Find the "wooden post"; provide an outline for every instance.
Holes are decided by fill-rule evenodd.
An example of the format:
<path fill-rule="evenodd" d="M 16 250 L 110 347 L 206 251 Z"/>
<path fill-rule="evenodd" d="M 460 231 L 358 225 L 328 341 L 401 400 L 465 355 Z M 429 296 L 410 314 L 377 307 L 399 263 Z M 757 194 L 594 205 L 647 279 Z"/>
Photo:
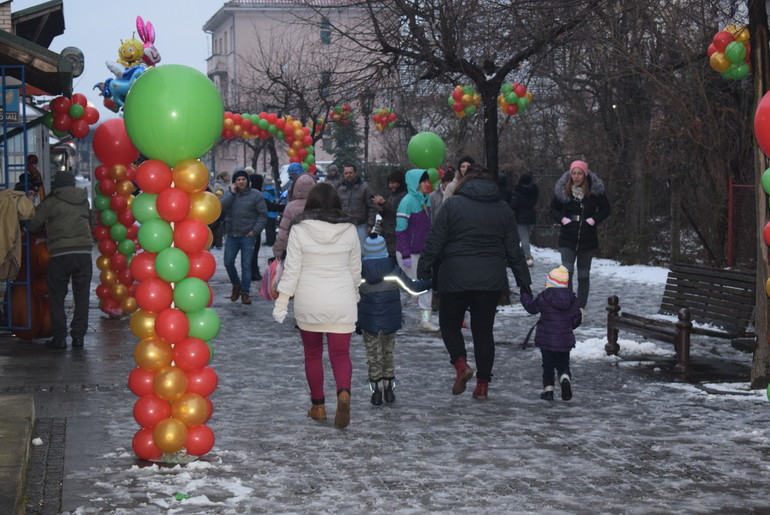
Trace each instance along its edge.
<path fill-rule="evenodd" d="M 605 344 L 605 351 L 607 355 L 618 355 L 619 351 L 618 337 L 619 333 L 618 329 L 612 325 L 612 319 L 617 318 L 620 311 L 619 300 L 617 296 L 613 295 L 613 296 L 608 297 L 608 306 L 605 308 L 608 313 L 607 318 L 607 344 Z"/>
<path fill-rule="evenodd" d="M 691 319 L 691 314 L 689 308 L 684 308 L 678 311 L 678 321 L 676 322 L 675 349 L 677 363 L 675 366 L 676 373 L 686 380 L 690 375 L 690 348 L 692 324 Z"/>

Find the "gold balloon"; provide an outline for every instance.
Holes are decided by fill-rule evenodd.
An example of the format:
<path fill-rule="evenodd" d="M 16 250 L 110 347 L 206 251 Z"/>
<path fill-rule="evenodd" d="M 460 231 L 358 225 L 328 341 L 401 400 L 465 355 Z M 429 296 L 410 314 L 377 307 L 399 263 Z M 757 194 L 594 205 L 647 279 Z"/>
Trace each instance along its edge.
<path fill-rule="evenodd" d="M 175 186 L 189 194 L 203 191 L 208 186 L 209 180 L 209 171 L 206 166 L 197 159 L 189 158 L 180 160 L 176 163 L 172 171 L 172 178 Z"/>
<path fill-rule="evenodd" d="M 112 285 L 110 289 L 110 293 L 113 299 L 118 300 L 123 300 L 128 295 L 129 291 L 127 286 L 120 282 L 116 282 L 116 283 Z"/>
<path fill-rule="evenodd" d="M 105 285 L 110 286 L 114 285 L 118 280 L 117 274 L 113 271 L 108 269 L 109 270 L 103 270 L 100 274 L 100 282 Z"/>
<path fill-rule="evenodd" d="M 161 398 L 170 401 L 175 401 L 184 395 L 187 389 L 188 381 L 186 374 L 183 370 L 175 366 L 166 366 L 157 370 L 154 377 L 153 386 L 154 393 Z"/>
<path fill-rule="evenodd" d="M 206 245 L 205 249 L 206 248 L 210 248 L 213 244 L 214 238 L 213 233 L 209 227 L 207 227 L 208 231 L 208 237 Z"/>
<path fill-rule="evenodd" d="M 121 181 L 126 179 L 127 175 L 127 170 L 125 166 L 121 164 L 116 164 L 111 166 L 109 170 L 111 178 L 116 181 Z"/>
<path fill-rule="evenodd" d="M 122 180 L 117 182 L 116 187 L 116 194 L 127 198 L 132 195 L 135 190 L 135 185 L 130 181 L 126 180 Z"/>
<path fill-rule="evenodd" d="M 208 418 L 209 414 L 209 405 L 205 398 L 198 394 L 190 392 L 173 401 L 171 405 L 171 412 L 173 417 L 180 420 L 185 423 L 189 428 L 204 423 Z"/>
<path fill-rule="evenodd" d="M 137 303 L 135 297 L 124 297 L 121 302 L 121 309 L 126 313 L 132 313 L 136 311 L 137 307 Z M 154 326 L 154 321 L 153 324 Z"/>
<path fill-rule="evenodd" d="M 127 206 L 129 209 L 131 208 L 135 198 L 136 197 L 132 194 L 128 196 L 127 201 Z"/>
<path fill-rule="evenodd" d="M 147 370 L 158 371 L 165 367 L 169 367 L 173 359 L 172 347 L 167 343 L 157 338 L 146 338 L 137 343 L 134 350 L 134 357 L 137 364 L 142 368 Z M 185 375 L 185 389 L 187 380 Z"/>
<path fill-rule="evenodd" d="M 100 255 L 96 260 L 96 265 L 98 269 L 102 271 L 111 270 L 111 266 L 110 259 L 108 256 Z"/>
<path fill-rule="evenodd" d="M 157 313 L 153 313 L 140 309 L 133 313 L 130 319 L 130 329 L 133 334 L 140 339 L 152 338 L 156 337 L 155 329 L 154 329 Z"/>
<path fill-rule="evenodd" d="M 724 53 L 720 52 L 715 52 L 711 55 L 709 63 L 712 69 L 720 73 L 728 69 L 732 63 L 728 60 Z"/>
<path fill-rule="evenodd" d="M 217 197 L 213 193 L 206 191 L 201 191 L 190 195 L 191 207 L 188 218 L 194 218 L 203 221 L 206 225 L 210 225 L 218 219 L 221 213 L 221 203 Z"/>
<path fill-rule="evenodd" d="M 174 453 L 180 450 L 186 442 L 188 435 L 187 426 L 180 420 L 172 417 L 161 420 L 153 430 L 153 440 L 156 447 L 164 453 Z"/>
<path fill-rule="evenodd" d="M 770 298 L 770 279 L 768 279 L 765 286 L 766 292 L 766 293 Z"/>

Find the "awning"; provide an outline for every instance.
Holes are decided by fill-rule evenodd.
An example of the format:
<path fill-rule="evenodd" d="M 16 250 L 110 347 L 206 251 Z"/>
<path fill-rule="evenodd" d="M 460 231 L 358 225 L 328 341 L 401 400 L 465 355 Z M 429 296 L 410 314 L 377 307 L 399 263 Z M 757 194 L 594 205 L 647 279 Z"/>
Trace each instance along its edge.
<path fill-rule="evenodd" d="M 59 95 L 71 96 L 72 92 L 72 63 L 60 55 L 30 41 L 0 30 L 0 66 L 24 66 L 26 83 L 41 89 L 52 96 Z M 21 80 L 20 70 L 11 68 L 9 75 Z"/>

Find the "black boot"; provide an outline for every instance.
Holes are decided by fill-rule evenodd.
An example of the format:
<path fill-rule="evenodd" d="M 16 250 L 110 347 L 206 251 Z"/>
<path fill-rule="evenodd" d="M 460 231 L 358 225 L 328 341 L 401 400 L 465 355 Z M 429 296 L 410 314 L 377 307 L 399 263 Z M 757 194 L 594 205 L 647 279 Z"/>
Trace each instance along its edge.
<path fill-rule="evenodd" d="M 67 347 L 66 339 L 61 339 L 53 338 L 45 342 L 45 346 L 49 348 L 62 349 L 66 349 Z"/>
<path fill-rule="evenodd" d="M 394 391 L 395 383 L 395 378 L 389 378 L 385 380 L 384 398 L 385 402 L 392 403 L 395 399 Z"/>
<path fill-rule="evenodd" d="M 383 395 L 381 387 L 381 380 L 374 381 L 370 379 L 370 388 L 372 392 L 371 403 L 378 406 L 382 404 L 383 400 Z"/>

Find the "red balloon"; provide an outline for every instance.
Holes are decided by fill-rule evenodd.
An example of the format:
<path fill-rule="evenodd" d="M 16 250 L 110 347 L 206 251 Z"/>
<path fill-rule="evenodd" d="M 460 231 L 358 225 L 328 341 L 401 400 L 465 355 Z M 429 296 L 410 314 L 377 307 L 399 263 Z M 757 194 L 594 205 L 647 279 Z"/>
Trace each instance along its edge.
<path fill-rule="evenodd" d="M 84 119 L 80 118 L 72 121 L 69 130 L 73 137 L 78 138 L 83 138 L 87 137 L 90 131 L 89 125 Z"/>
<path fill-rule="evenodd" d="M 130 208 L 127 207 L 122 210 L 117 211 L 118 217 L 119 222 L 127 227 L 127 239 L 136 239 L 138 232 L 138 226 L 134 226 L 136 221 Z M 116 196 L 112 198 L 122 198 L 124 197 Z M 135 228 L 132 236 L 131 229 Z"/>
<path fill-rule="evenodd" d="M 49 107 L 52 112 L 56 114 L 63 114 L 68 112 L 71 105 L 71 100 L 63 96 L 60 96 L 55 98 L 50 102 Z"/>
<path fill-rule="evenodd" d="M 125 255 L 117 253 L 110 256 L 110 264 L 113 270 L 119 272 L 127 268 L 127 259 Z"/>
<path fill-rule="evenodd" d="M 726 31 L 719 31 L 713 38 L 713 43 L 718 52 L 724 52 L 727 46 L 731 42 L 735 41 L 733 35 Z"/>
<path fill-rule="evenodd" d="M 206 419 L 205 419 L 203 423 L 205 424 L 210 419 L 213 414 L 214 408 L 213 409 L 213 404 L 209 397 L 203 397 L 203 398 L 207 403 L 209 409 L 208 410 L 208 415 Z"/>
<path fill-rule="evenodd" d="M 111 317 L 121 317 L 122 311 L 119 301 L 116 300 L 110 297 L 111 298 L 102 299 L 100 309 Z"/>
<path fill-rule="evenodd" d="M 763 230 L 763 238 L 766 245 L 770 245 L 770 222 L 768 222 L 765 226 Z"/>
<path fill-rule="evenodd" d="M 767 92 L 760 101 L 755 112 L 754 123 L 754 131 L 755 137 L 759 146 L 766 156 L 770 156 L 770 92 Z"/>
<path fill-rule="evenodd" d="M 75 93 L 71 96 L 70 101 L 71 99 L 71 104 L 77 104 L 82 106 L 85 107 L 87 106 L 87 97 L 83 94 L 79 93 Z"/>
<path fill-rule="evenodd" d="M 107 196 L 111 196 L 115 193 L 117 188 L 116 183 L 113 179 L 109 178 L 104 179 L 99 181 L 98 186 L 99 190 L 103 195 Z"/>
<path fill-rule="evenodd" d="M 158 194 L 172 185 L 172 172 L 170 167 L 162 161 L 154 159 L 150 159 L 142 163 L 138 168 L 136 174 L 136 179 L 137 185 L 142 191 L 154 194 Z"/>
<path fill-rule="evenodd" d="M 99 181 L 110 178 L 110 167 L 106 165 L 100 165 L 95 168 L 94 177 Z"/>
<path fill-rule="evenodd" d="M 155 270 L 155 263 L 156 253 L 142 252 L 134 256 L 130 264 L 130 269 L 135 280 L 142 282 L 152 278 L 158 278 L 157 274 Z"/>
<path fill-rule="evenodd" d="M 208 281 L 214 274 L 216 270 L 216 263 L 215 259 L 211 253 L 207 251 L 203 251 L 189 254 L 188 255 L 190 266 L 188 273 L 188 277 L 196 277 L 204 281 Z"/>
<path fill-rule="evenodd" d="M 130 268 L 127 267 L 117 272 L 118 276 L 118 281 L 123 284 L 129 287 L 133 285 L 134 281 Z"/>
<path fill-rule="evenodd" d="M 157 423 L 166 418 L 170 417 L 171 413 L 171 407 L 170 403 L 154 394 L 148 394 L 139 398 L 136 402 L 133 411 L 134 418 L 142 427 L 149 428 L 153 428 Z"/>
<path fill-rule="evenodd" d="M 156 209 L 161 218 L 171 223 L 176 222 L 180 222 L 187 218 L 191 207 L 191 203 L 189 195 L 181 189 L 173 187 L 168 187 L 159 193 L 156 202 Z"/>
<path fill-rule="evenodd" d="M 95 124 L 99 119 L 99 112 L 96 108 L 89 106 L 85 106 L 84 115 L 80 118 L 85 121 L 90 125 Z"/>
<path fill-rule="evenodd" d="M 117 252 L 117 245 L 115 241 L 110 238 L 105 238 L 100 240 L 98 244 L 98 248 L 101 254 L 107 256 L 111 256 Z"/>
<path fill-rule="evenodd" d="M 104 284 L 100 284 L 100 285 L 96 287 L 96 294 L 98 298 L 103 299 L 107 299 L 111 297 L 110 288 L 110 287 Z"/>
<path fill-rule="evenodd" d="M 115 195 L 110 198 L 110 208 L 117 213 L 119 213 L 127 208 L 128 202 L 126 198 L 119 195 Z"/>
<path fill-rule="evenodd" d="M 139 152 L 131 141 L 126 131 L 124 122 L 122 118 L 115 118 L 104 121 L 96 130 L 93 137 L 92 148 L 97 157 L 104 165 L 110 165 L 119 164 L 128 165 L 136 160 L 139 155 Z"/>
<path fill-rule="evenodd" d="M 195 456 L 201 456 L 207 453 L 213 448 L 215 441 L 214 432 L 207 426 L 202 424 L 188 428 L 188 436 L 185 445 L 188 454 Z"/>
<path fill-rule="evenodd" d="M 202 339 L 191 337 L 186 337 L 174 345 L 173 350 L 173 359 L 176 366 L 184 371 L 200 369 L 207 365 L 210 359 L 210 351 L 208 345 Z M 158 325 L 156 321 L 156 332 Z"/>
<path fill-rule="evenodd" d="M 97 225 L 93 230 L 93 235 L 95 240 L 100 241 L 110 237 L 110 228 L 106 226 L 102 225 Z"/>
<path fill-rule="evenodd" d="M 207 225 L 203 222 L 197 219 L 186 219 L 176 224 L 173 236 L 174 245 L 189 254 L 200 252 L 207 248 L 209 236 L 209 230 Z"/>
<path fill-rule="evenodd" d="M 153 393 L 153 383 L 155 372 L 136 366 L 130 373 L 128 379 L 128 385 L 130 390 L 139 397 L 142 397 Z"/>
<path fill-rule="evenodd" d="M 154 328 L 158 337 L 164 341 L 171 344 L 176 344 L 186 338 L 189 331 L 189 320 L 184 312 L 175 308 L 168 308 L 160 312 L 156 318 Z"/>
<path fill-rule="evenodd" d="M 173 290 L 170 284 L 158 277 L 154 277 L 140 282 L 137 288 L 135 297 L 139 308 L 152 313 L 158 313 L 170 307 L 173 300 Z"/>
<path fill-rule="evenodd" d="M 73 121 L 72 117 L 68 114 L 55 114 L 53 121 L 53 129 L 60 131 L 65 131 L 69 130 L 71 126 Z"/>
<path fill-rule="evenodd" d="M 128 166 L 127 169 L 126 180 L 127 180 L 133 183 L 136 182 L 136 168 L 133 166 Z"/>
<path fill-rule="evenodd" d="M 185 371 L 188 379 L 188 384 L 187 391 L 189 392 L 196 393 L 207 398 L 215 390 L 218 382 L 218 377 L 215 371 L 210 366 L 205 366 L 199 369 Z"/>
<path fill-rule="evenodd" d="M 140 459 L 149 460 L 154 460 L 159 458 L 162 456 L 162 452 L 157 447 L 154 442 L 153 430 L 150 428 L 141 428 L 135 435 L 132 442 L 132 447 L 135 453 Z M 189 438 L 189 429 L 188 431 L 188 440 Z"/>

